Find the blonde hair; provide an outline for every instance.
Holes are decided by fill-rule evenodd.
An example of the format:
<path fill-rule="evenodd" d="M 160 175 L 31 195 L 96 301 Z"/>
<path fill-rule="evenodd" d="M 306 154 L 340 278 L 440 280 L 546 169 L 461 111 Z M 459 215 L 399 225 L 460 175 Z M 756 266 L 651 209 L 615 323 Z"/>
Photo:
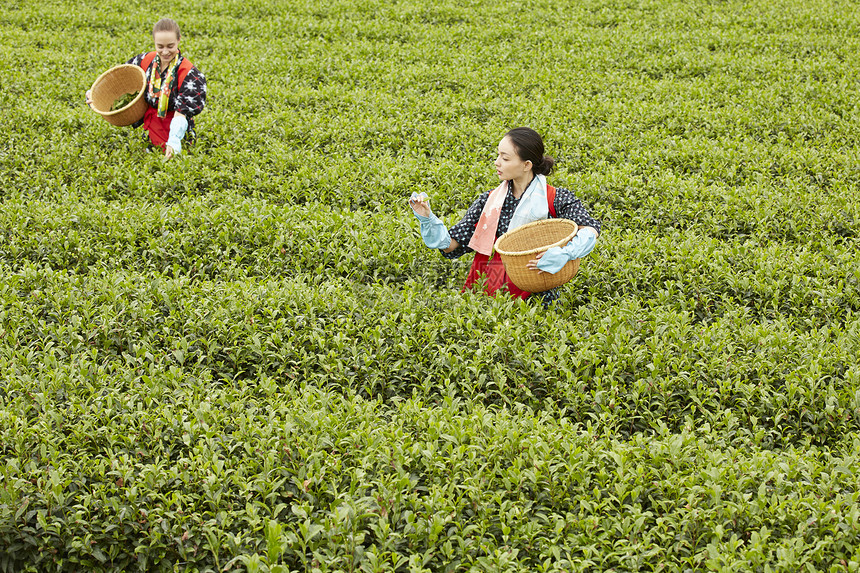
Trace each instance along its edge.
<path fill-rule="evenodd" d="M 162 18 L 155 23 L 152 32 L 153 36 L 158 32 L 167 31 L 174 32 L 177 38 L 177 40 L 181 38 L 181 34 L 179 26 L 173 19 L 167 18 Z"/>

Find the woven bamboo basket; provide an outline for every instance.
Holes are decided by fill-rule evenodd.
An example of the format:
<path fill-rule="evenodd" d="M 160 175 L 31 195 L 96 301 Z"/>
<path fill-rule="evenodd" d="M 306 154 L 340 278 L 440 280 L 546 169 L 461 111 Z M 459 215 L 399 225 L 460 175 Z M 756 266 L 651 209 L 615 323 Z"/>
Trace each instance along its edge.
<path fill-rule="evenodd" d="M 116 126 L 125 126 L 130 125 L 142 119 L 148 106 L 143 96 L 145 85 L 145 74 L 143 69 L 139 66 L 124 64 L 109 69 L 98 77 L 93 84 L 91 90 L 92 108 L 108 122 Z M 114 103 L 124 95 L 138 92 L 137 98 L 119 110 L 110 111 Z"/>
<path fill-rule="evenodd" d="M 495 242 L 495 251 L 500 255 L 509 278 L 519 288 L 528 292 L 542 292 L 563 285 L 572 279 L 579 269 L 579 258 L 568 262 L 558 273 L 552 274 L 527 268 L 526 264 L 537 255 L 555 246 L 564 246 L 576 235 L 578 228 L 577 224 L 569 219 L 551 218 L 523 225 L 504 234 Z"/>

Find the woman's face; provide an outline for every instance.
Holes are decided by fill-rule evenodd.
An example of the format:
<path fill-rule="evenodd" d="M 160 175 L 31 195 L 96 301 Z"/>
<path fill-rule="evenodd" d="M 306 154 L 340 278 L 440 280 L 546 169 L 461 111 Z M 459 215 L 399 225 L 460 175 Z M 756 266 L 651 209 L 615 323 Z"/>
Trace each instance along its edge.
<path fill-rule="evenodd" d="M 154 33 L 153 37 L 155 45 L 155 50 L 163 63 L 171 62 L 178 53 L 180 40 L 173 31 L 159 31 Z"/>
<path fill-rule="evenodd" d="M 524 161 L 518 156 L 515 148 L 510 138 L 506 136 L 500 142 L 498 148 L 498 154 L 494 164 L 496 168 L 497 174 L 501 180 L 508 180 L 517 179 L 531 172 L 533 166 L 531 161 Z"/>

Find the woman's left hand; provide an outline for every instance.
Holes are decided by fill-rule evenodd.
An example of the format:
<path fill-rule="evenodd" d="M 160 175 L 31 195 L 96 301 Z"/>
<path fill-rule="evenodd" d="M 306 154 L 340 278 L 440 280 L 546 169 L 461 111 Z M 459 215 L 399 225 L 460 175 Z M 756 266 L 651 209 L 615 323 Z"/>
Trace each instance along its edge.
<path fill-rule="evenodd" d="M 174 149 L 169 145 L 165 145 L 165 153 L 163 161 L 167 161 L 171 159 L 174 155 Z"/>
<path fill-rule="evenodd" d="M 529 261 L 526 265 L 527 268 L 533 270 L 537 270 L 539 274 L 545 272 L 537 267 L 538 262 L 544 253 L 538 253 L 535 258 Z"/>

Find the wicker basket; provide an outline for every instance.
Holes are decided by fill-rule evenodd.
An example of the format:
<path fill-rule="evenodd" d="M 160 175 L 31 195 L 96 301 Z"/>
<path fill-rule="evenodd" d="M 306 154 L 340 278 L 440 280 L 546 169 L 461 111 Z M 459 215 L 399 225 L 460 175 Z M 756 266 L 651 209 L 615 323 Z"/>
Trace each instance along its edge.
<path fill-rule="evenodd" d="M 526 264 L 537 255 L 555 246 L 564 246 L 576 235 L 578 228 L 576 223 L 568 219 L 554 218 L 537 221 L 521 226 L 502 235 L 495 243 L 495 250 L 501 257 L 510 280 L 519 288 L 528 292 L 542 292 L 562 285 L 571 280 L 579 269 L 579 258 L 569 262 L 557 273 L 553 274 L 526 268 Z"/>
<path fill-rule="evenodd" d="M 133 124 L 143 118 L 147 105 L 143 95 L 145 87 L 145 71 L 139 66 L 124 64 L 109 69 L 98 77 L 93 84 L 91 90 L 92 108 L 106 120 L 114 126 L 125 126 Z M 125 94 L 139 92 L 136 98 L 124 107 L 114 111 L 110 111 L 113 104 Z"/>

